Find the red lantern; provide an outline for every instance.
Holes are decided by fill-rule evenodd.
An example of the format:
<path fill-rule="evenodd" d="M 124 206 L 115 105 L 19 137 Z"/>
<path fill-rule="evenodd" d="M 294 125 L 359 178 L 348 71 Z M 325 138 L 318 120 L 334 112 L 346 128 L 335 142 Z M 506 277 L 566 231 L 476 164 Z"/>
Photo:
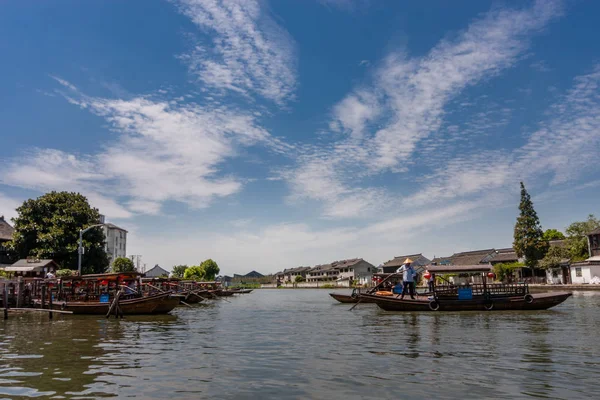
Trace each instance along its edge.
<path fill-rule="evenodd" d="M 102 285 L 107 285 L 108 284 L 108 280 L 103 280 L 99 283 Z"/>
<path fill-rule="evenodd" d="M 488 272 L 487 275 L 488 278 L 493 279 L 495 278 L 495 274 L 492 272 Z"/>
<path fill-rule="evenodd" d="M 429 280 L 431 277 L 431 273 L 428 272 L 430 271 L 426 271 L 424 275 L 423 275 L 426 280 Z"/>

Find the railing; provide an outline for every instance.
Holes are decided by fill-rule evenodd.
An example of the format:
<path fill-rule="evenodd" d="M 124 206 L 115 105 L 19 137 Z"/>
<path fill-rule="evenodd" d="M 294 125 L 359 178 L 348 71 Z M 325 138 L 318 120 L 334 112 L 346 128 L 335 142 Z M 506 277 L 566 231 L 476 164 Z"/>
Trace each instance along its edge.
<path fill-rule="evenodd" d="M 435 292 L 436 296 L 445 298 L 452 297 L 458 297 L 458 292 L 459 288 L 471 288 L 473 296 L 482 296 L 486 295 L 494 297 L 499 297 L 516 296 L 528 294 L 529 290 L 527 284 L 519 283 L 511 283 L 507 284 L 504 283 L 484 284 L 459 285 L 437 285 L 435 288 Z"/>

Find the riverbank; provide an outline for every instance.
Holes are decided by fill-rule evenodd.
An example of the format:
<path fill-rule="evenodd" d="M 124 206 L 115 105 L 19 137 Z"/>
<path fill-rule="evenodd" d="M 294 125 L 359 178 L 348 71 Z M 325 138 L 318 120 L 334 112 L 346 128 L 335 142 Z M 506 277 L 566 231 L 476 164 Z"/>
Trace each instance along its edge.
<path fill-rule="evenodd" d="M 531 291 L 555 291 L 559 292 L 570 291 L 600 291 L 600 285 L 588 284 L 571 284 L 559 285 L 537 284 L 530 284 L 529 287 Z M 287 285 L 289 286 L 277 286 L 273 284 L 261 285 L 260 289 L 316 289 L 339 290 L 344 289 L 348 290 L 353 288 L 339 286 L 334 287 L 326 285 L 324 286 L 300 286 L 301 284 L 297 286 Z M 422 286 L 416 288 L 417 292 L 426 291 L 428 287 Z"/>

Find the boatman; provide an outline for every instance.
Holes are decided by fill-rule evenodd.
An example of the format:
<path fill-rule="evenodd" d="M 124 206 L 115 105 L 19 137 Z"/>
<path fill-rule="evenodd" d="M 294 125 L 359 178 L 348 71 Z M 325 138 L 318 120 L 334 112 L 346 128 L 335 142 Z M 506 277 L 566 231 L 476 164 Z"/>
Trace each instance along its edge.
<path fill-rule="evenodd" d="M 403 299 L 404 295 L 408 292 L 410 293 L 411 299 L 415 299 L 414 295 L 415 291 L 414 280 L 416 273 L 411 265 L 413 261 L 409 258 L 407 258 L 402 265 L 397 271 L 403 273 L 403 288 L 402 293 L 400 299 Z"/>

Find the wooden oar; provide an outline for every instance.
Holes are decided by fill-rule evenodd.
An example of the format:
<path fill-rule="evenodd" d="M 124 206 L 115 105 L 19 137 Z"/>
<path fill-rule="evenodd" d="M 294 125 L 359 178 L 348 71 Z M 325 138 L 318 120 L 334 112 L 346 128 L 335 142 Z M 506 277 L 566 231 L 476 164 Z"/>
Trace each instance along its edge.
<path fill-rule="evenodd" d="M 385 279 L 373 288 L 366 293 L 369 294 L 375 292 L 377 288 L 379 288 L 382 284 L 398 274 L 399 273 L 393 273 Z M 352 311 L 362 300 L 362 298 L 358 298 L 360 299 L 347 311 Z"/>

